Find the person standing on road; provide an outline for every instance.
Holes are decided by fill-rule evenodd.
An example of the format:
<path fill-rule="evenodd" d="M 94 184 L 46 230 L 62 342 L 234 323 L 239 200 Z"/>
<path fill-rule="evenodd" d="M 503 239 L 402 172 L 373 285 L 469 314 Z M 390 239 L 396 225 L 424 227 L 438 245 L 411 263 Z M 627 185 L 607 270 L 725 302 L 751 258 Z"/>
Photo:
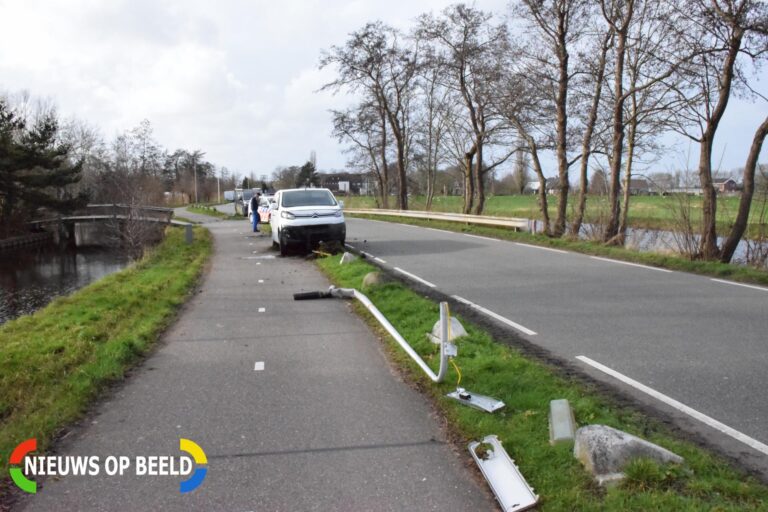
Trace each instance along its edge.
<path fill-rule="evenodd" d="M 258 206 L 259 204 L 260 194 L 256 192 L 251 199 L 249 205 L 249 209 L 251 213 L 252 217 L 252 224 L 254 233 L 259 232 L 258 226 L 259 220 Z"/>

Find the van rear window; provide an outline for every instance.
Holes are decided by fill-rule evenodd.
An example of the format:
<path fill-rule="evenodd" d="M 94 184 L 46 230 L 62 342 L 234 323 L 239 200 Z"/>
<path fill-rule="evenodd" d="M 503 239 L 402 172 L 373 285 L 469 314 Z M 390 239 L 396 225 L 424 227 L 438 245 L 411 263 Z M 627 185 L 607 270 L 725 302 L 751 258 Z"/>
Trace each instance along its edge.
<path fill-rule="evenodd" d="M 282 205 L 285 207 L 308 206 L 334 206 L 337 204 L 332 195 L 327 190 L 315 190 L 309 189 L 307 190 L 284 192 L 283 194 Z"/>

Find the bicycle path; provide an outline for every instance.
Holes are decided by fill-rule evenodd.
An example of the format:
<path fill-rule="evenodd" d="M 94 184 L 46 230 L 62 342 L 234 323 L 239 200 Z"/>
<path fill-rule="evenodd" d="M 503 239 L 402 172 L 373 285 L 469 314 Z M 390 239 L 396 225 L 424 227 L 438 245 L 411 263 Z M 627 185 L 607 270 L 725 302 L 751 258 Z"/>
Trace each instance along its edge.
<path fill-rule="evenodd" d="M 179 455 L 179 438 L 194 440 L 208 455 L 207 474 L 202 484 L 192 492 L 180 494 L 180 476 L 74 476 L 43 480 L 37 494 L 20 502 L 17 508 L 27 511 L 69 510 L 88 511 L 219 510 L 223 511 L 372 510 L 492 510 L 496 507 L 486 488 L 465 465 L 468 457 L 448 444 L 425 398 L 394 376 L 372 331 L 340 300 L 292 301 L 293 292 L 325 289 L 330 285 L 311 263 L 300 257 L 276 258 L 268 237 L 254 237 L 245 221 L 209 222 L 215 241 L 215 255 L 198 293 L 187 304 L 154 353 L 108 398 L 59 444 L 57 455 L 98 455 L 103 461 L 107 456 Z"/>

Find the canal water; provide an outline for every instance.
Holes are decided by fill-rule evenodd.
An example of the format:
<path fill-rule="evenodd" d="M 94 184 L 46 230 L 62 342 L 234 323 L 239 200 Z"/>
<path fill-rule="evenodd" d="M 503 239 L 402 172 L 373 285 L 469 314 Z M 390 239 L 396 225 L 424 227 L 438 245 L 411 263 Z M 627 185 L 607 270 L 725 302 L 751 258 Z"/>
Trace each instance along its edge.
<path fill-rule="evenodd" d="M 99 248 L 63 249 L 53 246 L 45 246 L 0 253 L 0 325 L 21 315 L 29 314 L 44 306 L 56 297 L 69 294 L 102 277 L 122 269 L 129 263 L 129 259 L 124 255 L 114 250 Z"/>

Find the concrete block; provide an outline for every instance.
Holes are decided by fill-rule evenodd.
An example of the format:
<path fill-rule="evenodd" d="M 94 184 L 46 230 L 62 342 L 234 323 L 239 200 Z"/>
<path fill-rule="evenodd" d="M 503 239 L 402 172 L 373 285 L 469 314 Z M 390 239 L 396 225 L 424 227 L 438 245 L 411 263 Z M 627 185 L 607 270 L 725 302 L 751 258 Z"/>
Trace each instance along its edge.
<path fill-rule="evenodd" d="M 340 265 L 346 264 L 351 262 L 358 258 L 356 258 L 356 256 L 351 253 L 345 251 L 340 261 Z"/>
<path fill-rule="evenodd" d="M 574 414 L 567 399 L 559 399 L 550 401 L 549 424 L 550 444 L 573 441 L 576 428 Z"/>
<path fill-rule="evenodd" d="M 379 285 L 384 284 L 391 281 L 391 279 L 385 275 L 378 271 L 374 271 L 367 274 L 364 278 L 362 284 L 362 289 L 364 289 Z"/>
<path fill-rule="evenodd" d="M 622 431 L 601 425 L 590 425 L 577 429 L 575 437 L 574 456 L 581 461 L 585 468 L 593 474 L 598 483 L 602 485 L 621 480 L 625 477 L 623 470 L 628 463 L 638 458 L 645 458 L 653 460 L 659 463 L 683 463 L 683 458 L 659 446 Z"/>

